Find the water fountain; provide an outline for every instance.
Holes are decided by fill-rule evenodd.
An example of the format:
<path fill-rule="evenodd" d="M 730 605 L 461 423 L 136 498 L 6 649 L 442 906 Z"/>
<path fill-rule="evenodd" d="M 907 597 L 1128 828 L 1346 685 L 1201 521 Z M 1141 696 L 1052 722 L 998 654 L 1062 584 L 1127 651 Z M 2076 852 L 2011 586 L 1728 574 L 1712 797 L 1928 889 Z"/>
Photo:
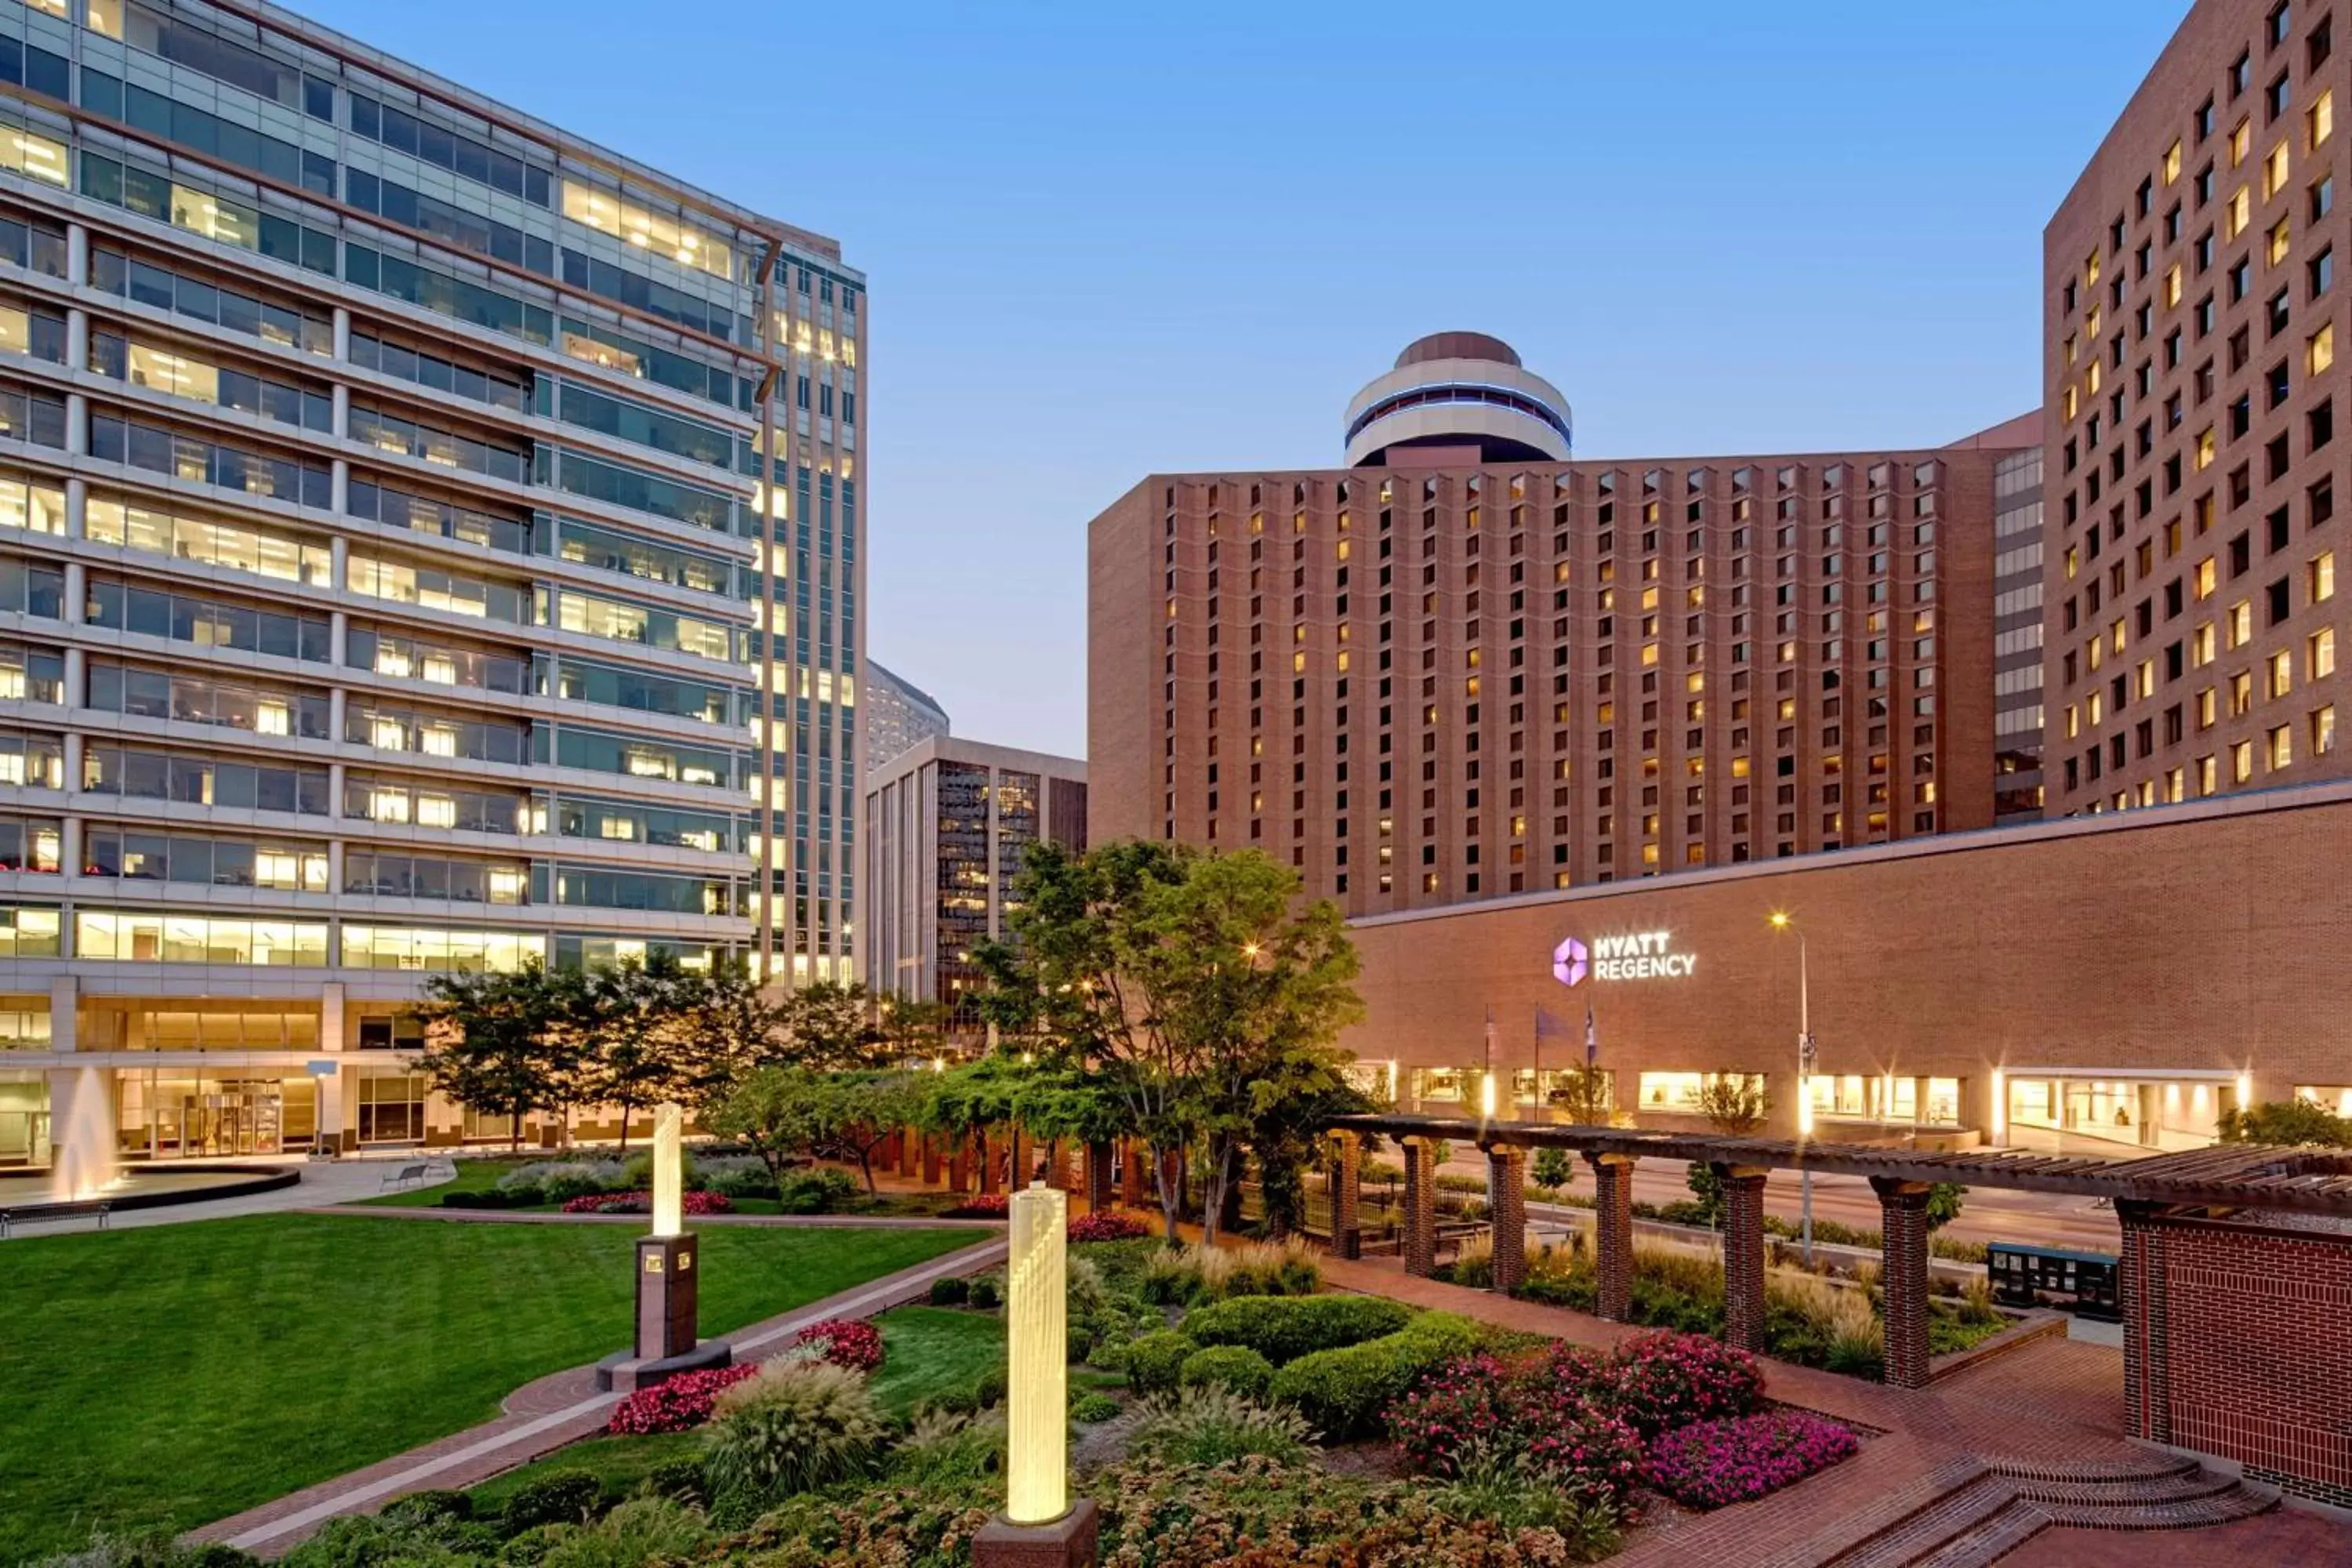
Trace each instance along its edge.
<path fill-rule="evenodd" d="M 100 1197 L 119 1181 L 111 1101 L 103 1072 L 93 1066 L 50 1074 L 52 1198 L 62 1203 Z"/>

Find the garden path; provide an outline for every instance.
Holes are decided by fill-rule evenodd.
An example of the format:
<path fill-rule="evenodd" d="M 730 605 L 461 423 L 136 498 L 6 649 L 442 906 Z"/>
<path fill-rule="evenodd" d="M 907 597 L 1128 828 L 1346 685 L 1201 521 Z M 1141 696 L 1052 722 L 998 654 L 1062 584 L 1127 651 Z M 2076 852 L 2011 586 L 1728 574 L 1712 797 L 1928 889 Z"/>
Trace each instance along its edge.
<path fill-rule="evenodd" d="M 189 1541 L 219 1541 L 269 1559 L 287 1552 L 334 1517 L 375 1511 L 400 1496 L 422 1490 L 468 1487 L 602 1430 L 621 1394 L 596 1392 L 592 1367 L 578 1367 L 537 1380 L 509 1394 L 498 1418 L 191 1531 Z M 788 1347 L 802 1327 L 831 1318 L 866 1318 L 927 1296 L 933 1279 L 981 1270 L 1003 1261 L 1007 1247 L 1000 1235 L 924 1263 L 716 1338 L 729 1342 L 738 1361 L 764 1359 Z M 558 1216 L 476 1215 L 490 1223 L 565 1222 Z M 388 1214 L 454 1218 L 451 1210 L 367 1210 L 372 1217 Z"/>

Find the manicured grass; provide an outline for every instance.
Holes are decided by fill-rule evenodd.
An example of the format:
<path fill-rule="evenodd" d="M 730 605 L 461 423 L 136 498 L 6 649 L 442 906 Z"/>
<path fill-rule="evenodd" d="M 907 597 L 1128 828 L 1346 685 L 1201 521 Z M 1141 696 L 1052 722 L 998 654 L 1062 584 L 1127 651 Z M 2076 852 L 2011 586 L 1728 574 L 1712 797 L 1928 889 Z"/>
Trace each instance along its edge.
<path fill-rule="evenodd" d="M 361 1206 L 413 1207 L 436 1206 L 445 1194 L 485 1191 L 495 1187 L 499 1178 L 524 1162 L 495 1159 L 467 1159 L 455 1162 L 456 1180 L 417 1186 L 357 1201 Z"/>
<path fill-rule="evenodd" d="M 492 1417 L 507 1392 L 540 1375 L 590 1362 L 627 1343 L 635 1230 L 615 1226 L 510 1226 L 286 1215 L 19 1239 L 0 1249 L 0 1386 L 9 1390 L 0 1477 L 0 1564 L 79 1544 L 90 1529 L 190 1528 Z M 702 1235 L 701 1328 L 724 1332 L 973 1243 L 971 1231 L 713 1227 Z"/>
<path fill-rule="evenodd" d="M 873 1393 L 886 1413 L 904 1416 L 923 1400 L 946 1392 L 971 1390 L 983 1373 L 1004 1363 L 1006 1352 L 1005 1325 L 1001 1314 L 911 1305 L 885 1313 L 876 1320 L 884 1335 L 887 1359 L 870 1381 Z"/>
<path fill-rule="evenodd" d="M 874 1320 L 884 1332 L 886 1363 L 871 1382 L 878 1404 L 890 1415 L 905 1416 L 924 1400 L 947 1392 L 971 1390 L 983 1373 L 1004 1359 L 1004 1326 L 1001 1315 L 911 1305 L 887 1311 Z M 557 1469 L 583 1469 L 603 1479 L 608 1497 L 626 1497 L 662 1462 L 700 1453 L 701 1433 L 689 1432 L 593 1438 L 572 1446 L 471 1489 L 478 1508 L 499 1506 L 516 1488 Z"/>

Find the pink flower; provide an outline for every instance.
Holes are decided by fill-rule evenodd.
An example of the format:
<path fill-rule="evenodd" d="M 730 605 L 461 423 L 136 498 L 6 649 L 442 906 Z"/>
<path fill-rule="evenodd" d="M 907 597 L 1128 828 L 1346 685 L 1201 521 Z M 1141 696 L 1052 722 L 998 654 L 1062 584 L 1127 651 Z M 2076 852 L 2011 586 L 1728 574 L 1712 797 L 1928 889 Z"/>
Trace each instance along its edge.
<path fill-rule="evenodd" d="M 684 1431 L 709 1420 L 717 1394 L 727 1386 L 756 1373 L 757 1363 L 746 1363 L 716 1369 L 681 1373 L 654 1386 L 635 1391 L 616 1406 L 606 1429 L 612 1434 L 635 1435 Z"/>
<path fill-rule="evenodd" d="M 795 1340 L 801 1345 L 823 1345 L 823 1360 L 858 1372 L 871 1373 L 880 1367 L 885 1358 L 885 1347 L 881 1332 L 869 1321 L 847 1320 L 827 1320 L 801 1330 Z"/>
<path fill-rule="evenodd" d="M 1650 1484 L 1680 1501 L 1699 1508 L 1714 1508 L 1759 1498 L 1851 1456 L 1859 1446 L 1851 1430 L 1809 1412 L 1780 1409 L 1736 1419 L 1702 1422 L 1665 1433 L 1651 1445 L 1648 1466 Z"/>

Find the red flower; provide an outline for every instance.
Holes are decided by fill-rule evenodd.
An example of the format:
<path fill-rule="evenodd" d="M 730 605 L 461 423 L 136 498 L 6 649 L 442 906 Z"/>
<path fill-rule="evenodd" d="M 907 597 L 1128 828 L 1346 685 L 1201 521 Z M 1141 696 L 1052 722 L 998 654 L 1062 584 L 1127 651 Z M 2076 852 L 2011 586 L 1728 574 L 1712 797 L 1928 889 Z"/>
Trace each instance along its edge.
<path fill-rule="evenodd" d="M 716 1396 L 724 1387 L 750 1376 L 758 1370 L 755 1363 L 743 1363 L 721 1368 L 681 1373 L 652 1387 L 637 1390 L 620 1403 L 608 1422 L 607 1432 L 623 1436 L 684 1431 L 709 1420 Z"/>
<path fill-rule="evenodd" d="M 798 1333 L 796 1342 L 803 1345 L 824 1344 L 823 1360 L 855 1371 L 869 1373 L 880 1368 L 885 1357 L 885 1346 L 880 1331 L 869 1321 L 847 1320 L 828 1320 L 806 1327 Z"/>
<path fill-rule="evenodd" d="M 652 1209 L 652 1195 L 646 1191 L 586 1194 L 565 1202 L 561 1212 L 567 1214 L 649 1214 Z M 681 1211 L 688 1215 L 724 1215 L 734 1212 L 732 1201 L 721 1194 L 690 1189 L 681 1194 Z"/>
<path fill-rule="evenodd" d="M 1073 1217 L 1067 1223 L 1067 1240 L 1072 1243 L 1107 1242 L 1136 1238 L 1152 1234 L 1150 1228 L 1139 1216 L 1114 1210 L 1101 1210 Z"/>

